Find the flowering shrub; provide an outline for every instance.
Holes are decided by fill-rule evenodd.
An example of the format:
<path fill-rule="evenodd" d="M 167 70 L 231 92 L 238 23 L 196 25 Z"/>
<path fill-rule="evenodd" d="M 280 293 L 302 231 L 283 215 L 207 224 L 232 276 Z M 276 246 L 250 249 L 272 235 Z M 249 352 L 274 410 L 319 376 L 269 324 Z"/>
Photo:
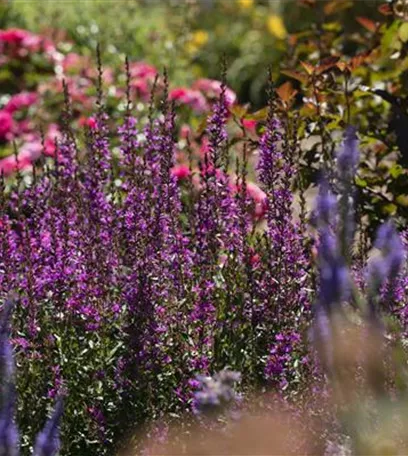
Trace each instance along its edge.
<path fill-rule="evenodd" d="M 290 380 L 295 374 L 300 381 L 302 364 L 295 366 L 305 353 L 300 342 L 295 350 L 273 349 L 283 338 L 299 339 L 309 311 L 309 267 L 305 258 L 306 236 L 291 217 L 292 194 L 289 190 L 297 169 L 289 157 L 291 145 L 286 143 L 285 128 L 271 110 L 259 150 L 259 168 L 267 230 L 259 231 L 247 180 L 247 153 L 237 157 L 237 174 L 227 174 L 229 158 L 226 128 L 232 99 L 225 84 L 221 84 L 205 132 L 206 146 L 197 162 L 192 159 L 187 169 L 175 164 L 177 145 L 175 115 L 166 84 L 160 112 L 143 122 L 127 112 L 115 140 L 108 128 L 108 116 L 99 99 L 100 108 L 87 126 L 84 147 L 75 138 L 69 121 L 64 121 L 59 140 L 55 144 L 55 163 L 35 166 L 28 182 L 18 170 L 15 182 L 2 183 L 1 295 L 5 298 L 14 290 L 19 296 L 12 339 L 19 365 L 18 388 L 20 401 L 25 405 L 17 420 L 24 434 L 22 445 L 24 451 L 38 429 L 36 417 L 43 417 L 47 399 L 66 391 L 66 413 L 62 424 L 64 450 L 71 454 L 107 454 L 125 428 L 171 412 L 176 415 L 188 409 L 192 400 L 191 381 L 199 373 L 204 375 L 228 365 L 242 373 L 246 381 L 261 385 L 273 384 L 290 395 Z M 73 108 L 69 101 L 62 117 L 67 120 Z M 109 145 L 119 141 L 119 151 Z M 278 362 L 279 370 L 270 367 Z"/>
<path fill-rule="evenodd" d="M 352 60 L 336 54 L 324 59 L 324 51 L 335 54 L 339 31 L 326 23 L 336 11 L 308 0 L 305 7 L 323 11 L 322 32 L 312 34 L 306 48 L 315 50 L 306 63 L 300 43 L 282 74 L 298 82 L 270 83 L 267 107 L 255 113 L 237 104 L 234 92 L 223 82 L 202 78 L 187 87 L 170 87 L 167 77 L 145 62 L 126 62 L 125 78 L 112 68 L 94 70 L 89 60 L 74 53 L 61 54 L 51 42 L 23 30 L 1 31 L 2 65 L 11 72 L 9 95 L 1 98 L 0 143 L 2 149 L 0 189 L 0 301 L 3 305 L 0 332 L 0 368 L 6 372 L 0 415 L 0 447 L 29 454 L 34 441 L 34 454 L 53 454 L 58 451 L 62 396 L 66 397 L 60 432 L 63 452 L 74 455 L 111 455 L 134 428 L 145 425 L 163 442 L 172 423 L 181 421 L 180 436 L 196 425 L 214 426 L 201 415 L 215 416 L 238 397 L 250 397 L 254 391 L 273 391 L 284 410 L 299 404 L 298 416 L 320 416 L 319 432 L 311 425 L 317 444 L 311 444 L 296 421 L 296 451 L 319 451 L 332 440 L 350 439 L 356 453 L 375 451 L 363 431 L 377 432 L 365 415 L 372 402 L 382 418 L 383 404 L 394 410 L 393 400 L 405 387 L 405 357 L 407 309 L 406 233 L 400 238 L 396 226 L 404 224 L 404 204 L 392 194 L 406 174 L 402 123 L 406 120 L 404 99 L 379 87 L 361 87 L 371 79 L 370 66 L 390 58 L 390 48 L 404 59 L 405 27 L 391 9 L 384 24 L 374 29 L 366 17 L 359 21 L 373 37 L 373 49 L 366 53 L 362 42 Z M 365 113 L 373 111 L 380 126 L 387 108 L 375 96 L 390 104 L 392 135 L 381 130 L 371 143 Z M 266 25 L 280 42 L 288 38 L 285 26 L 274 14 Z M 24 69 L 41 64 L 50 77 L 41 82 L 30 80 Z M 65 108 L 54 117 L 44 106 L 64 94 Z M 307 193 L 319 181 L 315 210 L 310 214 Z M 372 232 L 386 215 L 397 214 L 397 224 L 383 222 L 373 243 Z M 57 408 L 46 427 L 41 431 L 50 402 L 57 398 Z M 9 296 L 16 295 L 16 305 L 9 331 Z M 375 166 L 385 159 L 387 172 L 376 179 Z M 403 436 L 396 432 L 398 450 L 407 448 Z M 36 117 L 47 125 L 40 133 L 33 121 Z M 14 380 L 11 350 L 15 355 L 18 371 Z M 240 379 L 240 395 L 235 395 L 231 385 Z M 196 44 L 207 41 L 204 34 L 196 36 Z M 250 9 L 253 3 L 242 1 L 241 8 Z M 359 394 L 368 385 L 369 398 Z M 14 417 L 14 388 L 18 399 Z M 399 91 L 403 75 L 397 72 Z M 405 416 L 395 409 L 400 423 Z"/>
<path fill-rule="evenodd" d="M 306 330 L 310 326 L 314 276 L 310 235 L 305 231 L 306 215 L 302 209 L 298 222 L 292 217 L 293 185 L 298 177 L 295 157 L 298 146 L 289 119 L 280 115 L 271 93 L 268 115 L 258 146 L 257 170 L 262 197 L 263 225 L 259 225 L 248 180 L 248 142 L 240 149 L 233 149 L 237 163 L 235 173 L 228 173 L 230 158 L 226 123 L 234 109 L 227 96 L 227 88 L 223 82 L 204 131 L 206 147 L 199 153 L 198 164 L 191 157 L 187 169 L 175 164 L 177 145 L 175 113 L 166 82 L 158 113 L 151 104 L 149 119 L 136 119 L 129 109 L 116 133 L 109 131 L 108 117 L 101 98 L 97 98 L 99 108 L 87 125 L 84 143 L 76 141 L 69 119 L 73 106 L 67 98 L 60 139 L 55 144 L 55 160 L 47 163 L 39 162 L 25 178 L 19 170 L 14 181 L 2 182 L 1 202 L 0 295 L 5 299 L 14 291 L 18 296 L 11 338 L 18 362 L 17 390 L 21 405 L 16 418 L 22 432 L 21 447 L 25 453 L 37 432 L 50 399 L 62 394 L 66 395 L 66 410 L 62 425 L 63 448 L 70 454 L 109 454 L 128 428 L 167 416 L 180 417 L 193 406 L 196 375 L 208 375 L 227 366 L 242 374 L 242 389 L 272 388 L 286 398 L 296 397 L 319 377 L 307 346 Z M 333 362 L 330 348 L 328 323 L 343 303 L 354 296 L 347 265 L 355 254 L 350 248 L 356 231 L 353 181 L 359 158 L 355 128 L 347 128 L 332 182 L 322 182 L 313 219 L 319 233 L 318 248 L 319 282 L 313 336 L 324 366 L 329 369 Z M 367 318 L 378 319 L 378 293 L 389 303 L 386 309 L 404 317 L 404 278 L 386 287 L 386 277 L 396 277 L 404 260 L 400 242 L 391 225 L 385 225 L 376 244 L 382 255 L 369 263 Z M 333 185 L 340 190 L 338 199 L 328 189 Z M 120 148 L 110 147 L 119 141 Z"/>
<path fill-rule="evenodd" d="M 195 453 L 214 454 L 214 448 L 223 448 L 224 454 L 235 454 L 245 447 L 245 454 L 256 454 L 262 447 L 262 454 L 274 454 L 278 451 L 288 454 L 376 454 L 386 451 L 395 454 L 406 453 L 407 443 L 404 427 L 408 414 L 406 407 L 406 362 L 405 337 L 401 329 L 405 318 L 400 315 L 406 306 L 406 281 L 407 267 L 404 245 L 392 222 L 384 223 L 378 231 L 374 245 L 378 252 L 363 267 L 366 285 L 364 290 L 354 285 L 351 272 L 353 240 L 355 236 L 354 188 L 353 181 L 360 156 L 355 129 L 349 126 L 345 131 L 343 144 L 336 157 L 337 170 L 333 170 L 332 180 L 322 179 L 313 217 L 318 237 L 317 262 L 318 284 L 310 330 L 310 341 L 318 357 L 315 361 L 311 394 L 318 402 L 297 400 L 292 410 L 285 402 L 261 398 L 264 403 L 260 412 L 254 404 L 259 398 L 250 396 L 248 403 L 241 404 L 234 414 L 231 409 L 238 398 L 232 387 L 240 378 L 239 373 L 224 370 L 211 377 L 199 377 L 194 385 L 200 389 L 195 393 L 195 407 L 205 419 L 210 417 L 219 419 L 193 430 L 192 436 L 183 436 L 182 428 L 168 429 L 164 442 L 153 442 L 153 454 Z M 277 334 L 270 352 L 269 369 L 272 378 L 280 378 L 283 366 L 300 341 L 297 337 L 286 338 L 281 334 Z M 261 428 L 271 422 L 283 433 L 271 441 L 268 436 L 272 429 L 267 430 L 254 441 L 252 433 L 246 428 L 254 419 Z M 261 140 L 261 145 L 269 141 L 268 151 L 275 157 L 279 128 L 273 138 L 268 129 Z M 300 417 L 307 422 L 303 429 L 293 420 Z M 265 172 L 263 161 L 268 159 L 268 154 L 262 154 L 260 162 L 261 171 Z M 289 411 L 292 427 L 287 428 L 288 422 L 284 414 Z M 220 415 L 230 408 L 230 419 Z M 338 188 L 337 196 L 332 192 L 332 188 Z M 276 410 L 280 413 L 280 418 L 275 418 Z M 311 416 L 318 416 L 317 420 L 311 420 Z M 276 169 L 276 164 L 266 169 Z"/>

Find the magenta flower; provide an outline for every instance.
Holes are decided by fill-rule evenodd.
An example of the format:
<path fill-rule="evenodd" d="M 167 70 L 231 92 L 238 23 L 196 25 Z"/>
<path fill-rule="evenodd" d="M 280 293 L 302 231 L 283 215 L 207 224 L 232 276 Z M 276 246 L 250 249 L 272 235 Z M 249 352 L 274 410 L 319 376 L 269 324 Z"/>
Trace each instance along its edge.
<path fill-rule="evenodd" d="M 30 36 L 30 32 L 26 31 L 28 30 L 13 28 L 9 28 L 11 29 L 4 30 L 0 30 L 0 42 L 2 42 L 10 44 L 18 45 L 22 43 L 24 39 L 26 39 Z"/>
<path fill-rule="evenodd" d="M 15 111 L 21 110 L 20 109 L 29 107 L 36 103 L 38 99 L 37 93 L 33 92 L 21 92 L 12 96 L 3 109 L 12 115 Z"/>
<path fill-rule="evenodd" d="M 186 105 L 190 107 L 198 113 L 202 113 L 208 110 L 208 106 L 205 98 L 200 91 L 187 88 L 179 87 L 181 88 L 176 88 L 170 91 L 169 95 L 169 99 L 173 100 L 179 104 Z"/>
<path fill-rule="evenodd" d="M 180 165 L 175 165 L 171 170 L 171 174 L 179 180 L 182 180 L 187 178 L 190 174 L 190 170 L 188 166 L 187 165 L 179 164 Z"/>
<path fill-rule="evenodd" d="M 0 141 L 3 140 L 9 140 L 13 130 L 14 122 L 12 116 L 8 111 L 4 110 L 0 110 Z"/>

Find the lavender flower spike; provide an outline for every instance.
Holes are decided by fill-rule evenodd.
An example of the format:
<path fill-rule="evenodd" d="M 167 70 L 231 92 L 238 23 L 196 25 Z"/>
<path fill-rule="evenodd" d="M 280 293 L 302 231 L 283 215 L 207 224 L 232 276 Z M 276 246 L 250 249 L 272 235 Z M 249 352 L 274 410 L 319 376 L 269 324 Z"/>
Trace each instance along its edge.
<path fill-rule="evenodd" d="M 52 415 L 47 422 L 43 430 L 39 433 L 37 437 L 35 446 L 33 456 L 53 456 L 57 455 L 60 449 L 60 442 L 59 429 L 60 421 L 63 411 L 63 401 L 62 397 L 59 397 L 56 404 L 54 411 Z"/>
<path fill-rule="evenodd" d="M 4 395 L 3 400 L 3 407 L 0 413 L 0 456 L 19 456 L 19 436 L 18 429 L 15 423 L 14 417 L 15 403 L 15 396 L 14 385 L 12 385 Z"/>
<path fill-rule="evenodd" d="M 358 146 L 359 143 L 356 134 L 356 129 L 352 126 L 348 126 L 345 132 L 343 145 L 337 157 L 337 165 L 340 178 L 344 179 L 349 180 L 355 175 L 360 158 Z"/>
<path fill-rule="evenodd" d="M 337 198 L 330 190 L 329 184 L 326 179 L 323 178 L 319 185 L 319 191 L 316 202 L 315 212 L 315 216 L 317 227 L 320 228 L 323 226 L 333 226 L 337 215 Z"/>
<path fill-rule="evenodd" d="M 9 339 L 9 323 L 14 303 L 13 299 L 8 299 L 4 305 L 0 321 L 0 387 L 1 399 L 0 422 L 0 456 L 18 456 L 19 452 L 19 436 L 17 427 L 14 420 L 15 402 L 15 391 L 13 373 L 14 375 L 14 362 L 12 353 L 12 349 Z"/>
<path fill-rule="evenodd" d="M 14 373 L 14 363 L 12 354 L 12 350 L 9 339 L 9 324 L 11 316 L 12 311 L 14 306 L 14 301 L 11 299 L 7 299 L 4 305 L 0 320 L 0 384 L 4 385 L 6 383 L 10 382 Z"/>
<path fill-rule="evenodd" d="M 392 222 L 388 221 L 379 228 L 374 246 L 380 250 L 380 255 L 372 259 L 369 264 L 368 271 L 368 280 L 370 292 L 373 295 L 378 293 L 383 285 L 388 279 L 392 280 L 396 278 L 402 268 L 405 257 L 405 254 L 403 244 Z"/>
<path fill-rule="evenodd" d="M 321 230 L 320 236 L 319 255 L 319 273 L 320 277 L 319 296 L 319 304 L 330 312 L 337 305 L 348 298 L 350 290 L 349 275 L 348 269 L 344 260 L 339 252 L 336 239 L 327 226 Z"/>

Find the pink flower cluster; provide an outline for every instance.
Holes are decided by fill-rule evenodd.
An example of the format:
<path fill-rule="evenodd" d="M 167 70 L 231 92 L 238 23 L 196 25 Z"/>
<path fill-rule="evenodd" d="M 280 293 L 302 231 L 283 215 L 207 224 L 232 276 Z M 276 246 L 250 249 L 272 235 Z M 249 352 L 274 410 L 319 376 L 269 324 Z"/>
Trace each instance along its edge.
<path fill-rule="evenodd" d="M 11 28 L 6 30 L 0 30 L 0 54 L 2 57 L 0 61 L 0 66 L 5 64 L 9 59 L 16 58 L 28 58 L 33 53 L 37 53 L 41 52 L 52 58 L 53 58 L 56 51 L 55 45 L 47 38 L 30 32 L 26 30 L 15 28 Z"/>
<path fill-rule="evenodd" d="M 221 91 L 221 83 L 220 81 L 203 78 L 194 82 L 191 88 L 187 87 L 179 87 L 171 90 L 169 96 L 171 100 L 175 100 L 179 104 L 186 105 L 192 108 L 195 112 L 200 113 L 208 112 L 211 108 L 211 102 L 213 102 L 219 98 Z M 227 105 L 230 106 L 236 102 L 236 94 L 231 89 L 227 88 L 225 92 L 225 97 Z"/>
<path fill-rule="evenodd" d="M 47 129 L 43 143 L 42 144 L 41 136 L 27 117 L 25 113 L 30 107 L 35 105 L 38 101 L 38 95 L 33 92 L 28 92 L 24 91 L 12 96 L 0 111 L 0 144 L 10 145 L 14 142 L 19 144 L 17 157 L 12 154 L 0 160 L 0 170 L 6 176 L 11 174 L 18 170 L 22 170 L 30 168 L 33 161 L 37 159 L 41 154 L 52 155 L 55 147 L 54 142 L 58 134 L 58 127 L 54 124 L 50 124 Z"/>

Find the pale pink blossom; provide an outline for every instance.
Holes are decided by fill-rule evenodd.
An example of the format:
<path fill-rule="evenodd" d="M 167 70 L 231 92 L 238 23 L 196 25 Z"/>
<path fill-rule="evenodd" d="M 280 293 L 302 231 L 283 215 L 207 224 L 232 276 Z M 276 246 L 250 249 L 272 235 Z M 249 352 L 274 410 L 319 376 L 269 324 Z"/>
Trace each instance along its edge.
<path fill-rule="evenodd" d="M 221 91 L 221 83 L 220 81 L 204 78 L 196 80 L 192 86 L 192 88 L 201 91 L 206 97 L 211 98 L 219 98 Z M 225 93 L 225 98 L 228 105 L 231 105 L 235 103 L 237 98 L 236 94 L 229 88 L 227 86 Z"/>
<path fill-rule="evenodd" d="M 170 91 L 169 96 L 170 100 L 173 100 L 178 103 L 189 106 L 198 113 L 202 113 L 208 110 L 208 106 L 206 100 L 204 96 L 200 91 L 184 87 L 180 87 L 174 89 Z"/>
<path fill-rule="evenodd" d="M 26 108 L 36 103 L 38 99 L 38 95 L 34 92 L 21 92 L 12 96 L 4 108 L 8 112 L 11 114 L 23 108 Z"/>

